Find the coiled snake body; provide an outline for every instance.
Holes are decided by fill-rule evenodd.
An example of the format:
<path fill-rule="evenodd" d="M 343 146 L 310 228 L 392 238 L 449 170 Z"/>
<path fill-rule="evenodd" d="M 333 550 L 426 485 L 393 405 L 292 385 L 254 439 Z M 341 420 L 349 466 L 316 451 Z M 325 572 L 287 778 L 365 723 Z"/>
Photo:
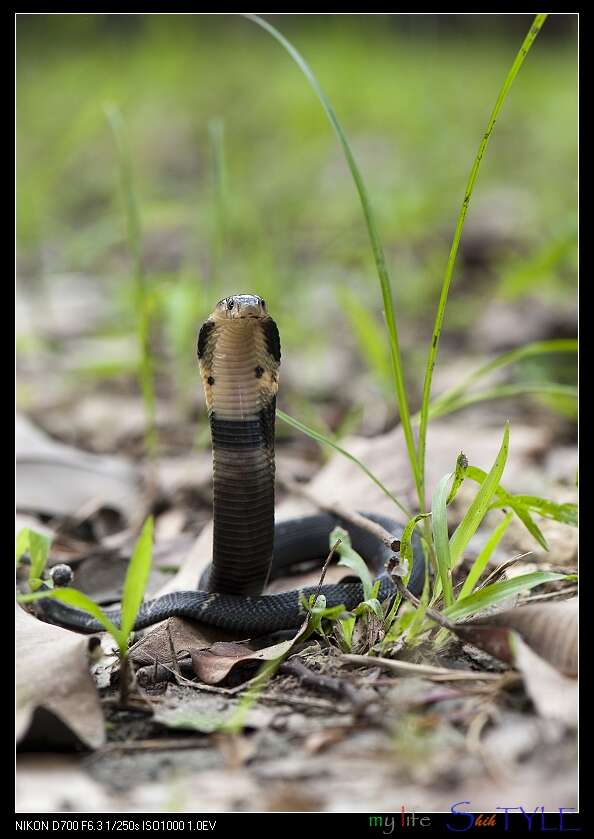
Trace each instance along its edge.
<path fill-rule="evenodd" d="M 134 628 L 139 630 L 172 616 L 184 617 L 251 636 L 299 626 L 304 618 L 301 595 L 324 594 L 328 608 L 342 604 L 350 610 L 364 600 L 361 583 L 348 581 L 270 595 L 261 594 L 268 581 L 297 565 L 326 558 L 329 548 L 329 534 L 337 523 L 348 529 L 354 549 L 363 556 L 380 578 L 379 600 L 384 600 L 394 593 L 394 585 L 383 567 L 393 552 L 372 532 L 329 514 L 310 515 L 274 524 L 274 435 L 276 398 L 281 353 L 278 329 L 260 296 L 238 295 L 221 300 L 198 334 L 198 356 L 210 421 L 213 457 L 213 561 L 200 580 L 198 590 L 170 593 L 142 604 Z M 53 622 L 85 633 L 101 631 L 103 626 L 88 614 L 48 597 L 40 601 L 43 615 Z M 419 594 L 424 581 L 424 558 L 417 542 L 408 589 Z M 387 517 L 366 512 L 366 516 L 398 538 L 403 527 Z M 106 609 L 106 615 L 119 626 L 120 609 Z"/>

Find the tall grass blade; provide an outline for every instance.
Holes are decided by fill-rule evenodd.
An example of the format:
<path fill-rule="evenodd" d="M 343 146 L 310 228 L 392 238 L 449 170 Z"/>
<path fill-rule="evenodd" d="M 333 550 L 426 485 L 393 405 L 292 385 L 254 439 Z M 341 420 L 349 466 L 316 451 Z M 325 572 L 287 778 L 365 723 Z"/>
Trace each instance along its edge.
<path fill-rule="evenodd" d="M 421 491 L 424 492 L 426 442 L 433 372 L 436 362 L 448 295 L 459 245 L 470 201 L 481 163 L 497 118 L 513 82 L 548 15 L 544 14 L 537 14 L 507 75 L 488 121 L 486 130 L 480 142 L 478 150 L 470 172 L 456 226 L 447 263 L 428 356 L 424 381 L 417 452 L 419 473 L 421 477 Z"/>
<path fill-rule="evenodd" d="M 213 179 L 214 201 L 215 205 L 213 245 L 213 259 L 215 280 L 218 280 L 220 272 L 224 249 L 227 229 L 227 181 L 225 159 L 224 132 L 224 122 L 220 119 L 209 120 L 208 130 L 212 159 Z"/>
<path fill-rule="evenodd" d="M 388 331 L 395 391 L 412 472 L 415 481 L 421 512 L 425 507 L 420 473 L 410 417 L 396 322 L 389 276 L 382 244 L 366 187 L 343 129 L 331 105 L 312 70 L 298 51 L 278 30 L 262 18 L 254 14 L 244 14 L 244 16 L 265 30 L 280 43 L 296 63 L 307 79 L 317 96 L 337 136 L 357 190 L 365 219 L 380 284 L 386 323 Z"/>
<path fill-rule="evenodd" d="M 366 466 L 353 455 L 329 438 L 314 430 L 286 414 L 282 410 L 276 409 L 276 416 L 294 428 L 305 434 L 317 442 L 324 445 L 328 445 L 355 464 L 397 505 L 408 519 L 410 514 L 397 498 L 384 486 Z"/>
<path fill-rule="evenodd" d="M 105 106 L 105 112 L 115 140 L 119 164 L 121 188 L 126 208 L 127 241 L 133 265 L 133 279 L 135 290 L 135 299 L 138 312 L 137 325 L 137 333 L 140 353 L 139 382 L 141 388 L 145 413 L 145 442 L 148 454 L 153 458 L 156 453 L 157 442 L 156 419 L 156 402 L 153 365 L 150 346 L 151 314 L 151 302 L 143 268 L 141 250 L 141 226 L 139 209 L 134 184 L 131 159 L 123 118 L 118 107 L 114 105 Z"/>

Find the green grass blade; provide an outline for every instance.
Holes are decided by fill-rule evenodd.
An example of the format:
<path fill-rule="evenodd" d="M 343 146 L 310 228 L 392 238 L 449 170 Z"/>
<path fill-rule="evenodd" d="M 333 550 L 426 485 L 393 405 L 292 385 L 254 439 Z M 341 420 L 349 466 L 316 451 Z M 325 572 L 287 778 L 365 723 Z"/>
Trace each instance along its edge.
<path fill-rule="evenodd" d="M 80 609 L 95 618 L 112 636 L 118 645 L 120 652 L 125 653 L 127 649 L 127 636 L 110 621 L 100 607 L 86 595 L 75 589 L 67 587 L 60 587 L 49 590 L 17 596 L 17 601 L 24 603 L 32 602 L 49 597 L 58 600 L 67 605 Z"/>
<path fill-rule="evenodd" d="M 388 331 L 395 391 L 412 472 L 417 490 L 421 512 L 425 506 L 422 490 L 422 483 L 412 429 L 396 322 L 389 276 L 384 253 L 378 229 L 365 184 L 341 125 L 332 107 L 315 75 L 305 60 L 293 45 L 273 26 L 257 15 L 245 14 L 244 16 L 265 30 L 280 43 L 296 63 L 307 79 L 317 96 L 337 136 L 357 190 L 365 219 L 380 284 L 386 324 Z"/>
<path fill-rule="evenodd" d="M 548 499 L 532 496 L 516 495 L 512 496 L 514 503 L 543 517 L 557 521 L 574 527 L 578 527 L 578 508 L 576 504 L 570 503 L 559 504 Z M 500 502 L 496 506 L 505 506 L 505 502 Z"/>
<path fill-rule="evenodd" d="M 362 356 L 379 383 L 383 387 L 390 383 L 392 372 L 390 361 L 386 354 L 383 334 L 376 319 L 368 307 L 357 298 L 350 288 L 344 288 L 339 293 L 339 301 L 342 309 L 347 317 L 352 331 L 356 338 Z"/>
<path fill-rule="evenodd" d="M 105 106 L 105 112 L 115 140 L 120 171 L 121 190 L 125 201 L 128 245 L 133 265 L 133 275 L 138 313 L 137 330 L 140 354 L 140 367 L 138 373 L 145 413 L 145 443 L 150 456 L 155 456 L 157 444 L 156 417 L 156 401 L 153 364 L 150 346 L 151 314 L 151 301 L 144 274 L 141 251 L 141 226 L 139 209 L 134 184 L 130 152 L 128 146 L 124 122 L 119 108 L 114 105 Z"/>
<path fill-rule="evenodd" d="M 153 517 L 149 516 L 136 543 L 128 568 L 124 584 L 121 611 L 121 628 L 126 638 L 130 635 L 139 609 L 143 599 L 151 567 L 153 542 Z"/>
<path fill-rule="evenodd" d="M 362 583 L 365 601 L 369 600 L 372 596 L 372 591 L 374 584 L 371 574 L 364 560 L 352 547 L 349 535 L 347 531 L 340 527 L 335 527 L 330 535 L 329 543 L 330 550 L 340 539 L 340 543 L 335 550 L 339 555 L 338 565 L 348 567 L 356 573 Z"/>
<path fill-rule="evenodd" d="M 458 595 L 457 600 L 461 600 L 471 594 L 488 563 L 493 553 L 507 529 L 513 517 L 513 513 L 506 513 L 504 518 L 494 530 L 474 562 Z"/>
<path fill-rule="evenodd" d="M 447 300 L 460 241 L 473 190 L 486 149 L 497 118 L 513 82 L 548 15 L 537 14 L 510 69 L 500 90 L 492 112 L 489 118 L 486 130 L 480 142 L 478 150 L 469 175 L 448 258 L 428 356 L 424 381 L 418 443 L 418 466 L 422 482 L 422 491 L 424 491 L 424 484 L 427 430 L 429 418 L 429 410 L 433 372 L 436 362 Z"/>
<path fill-rule="evenodd" d="M 570 352 L 577 352 L 578 342 L 574 339 L 556 339 L 545 341 L 537 341 L 502 354 L 486 363 L 470 374 L 457 385 L 442 394 L 430 404 L 429 418 L 442 414 L 438 412 L 443 406 L 457 400 L 464 395 L 473 384 L 497 370 L 521 360 L 539 355 Z"/>
<path fill-rule="evenodd" d="M 491 501 L 496 492 L 505 467 L 509 448 L 509 424 L 506 422 L 502 443 L 492 468 L 453 535 L 450 541 L 450 553 L 452 568 L 458 563 L 467 544 L 478 528 L 488 509 Z"/>
<path fill-rule="evenodd" d="M 516 498 L 499 485 L 495 493 L 496 501 L 492 503 L 491 508 L 495 509 L 503 507 L 510 507 L 533 537 L 544 549 L 548 551 L 548 545 L 544 536 L 532 518 L 530 514 L 529 510 L 516 501 Z M 466 472 L 466 477 L 471 479 L 482 485 L 488 474 L 478 467 L 469 466 Z"/>
<path fill-rule="evenodd" d="M 286 414 L 282 410 L 276 409 L 276 416 L 283 421 L 294 428 L 305 434 L 320 444 L 327 445 L 331 447 L 355 464 L 391 499 L 409 519 L 410 513 L 401 503 L 375 476 L 366 466 L 353 455 L 329 438 L 314 430 Z"/>
<path fill-rule="evenodd" d="M 452 565 L 447 520 L 447 500 L 449 493 L 449 489 L 454 473 L 447 473 L 440 481 L 432 497 L 432 531 L 439 576 L 446 606 L 453 604 L 453 593 L 451 577 L 451 569 Z"/>
<path fill-rule="evenodd" d="M 224 125 L 222 120 L 217 118 L 209 121 L 208 126 L 208 132 L 211 150 L 212 162 L 212 176 L 215 208 L 213 230 L 213 259 L 215 280 L 219 279 L 228 224 L 227 174 L 225 160 Z"/>
<path fill-rule="evenodd" d="M 510 597 L 533 588 L 544 583 L 559 580 L 575 580 L 578 576 L 544 571 L 542 572 L 534 572 L 518 576 L 508 580 L 491 584 L 468 596 L 459 600 L 454 604 L 444 609 L 444 615 L 452 620 L 457 620 L 468 617 L 481 610 L 497 605 Z"/>
<path fill-rule="evenodd" d="M 454 412 L 481 402 L 526 395 L 539 395 L 551 397 L 561 397 L 577 401 L 578 392 L 575 386 L 546 382 L 529 382 L 513 384 L 502 385 L 449 400 L 443 403 L 436 403 L 429 409 L 429 418 L 434 419 Z"/>

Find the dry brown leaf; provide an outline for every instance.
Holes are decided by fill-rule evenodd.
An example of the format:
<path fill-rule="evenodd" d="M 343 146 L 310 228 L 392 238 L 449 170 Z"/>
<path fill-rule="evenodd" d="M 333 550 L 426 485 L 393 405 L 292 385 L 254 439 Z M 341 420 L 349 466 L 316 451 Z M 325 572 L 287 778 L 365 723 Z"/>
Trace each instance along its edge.
<path fill-rule="evenodd" d="M 458 625 L 457 634 L 465 640 L 483 649 L 499 659 L 508 663 L 514 663 L 514 650 L 510 640 L 510 630 L 515 630 L 537 654 L 560 672 L 571 677 L 577 676 L 578 668 L 578 597 L 567 600 L 523 606 L 507 610 Z"/>
<path fill-rule="evenodd" d="M 89 671 L 88 638 L 62 628 L 41 622 L 16 605 L 15 619 L 16 653 L 16 730 L 17 743 L 24 739 L 29 729 L 36 709 L 44 709 L 57 718 L 89 748 L 97 748 L 105 742 L 105 733 L 103 713 L 95 685 Z"/>
<path fill-rule="evenodd" d="M 578 679 L 570 678 L 561 673 L 545 660 L 534 652 L 522 639 L 520 635 L 513 633 L 512 643 L 514 650 L 515 665 L 522 673 L 526 690 L 540 716 L 558 721 L 570 728 L 576 728 L 578 715 Z"/>
<path fill-rule="evenodd" d="M 39 429 L 26 417 L 17 414 L 15 426 L 16 478 L 16 506 L 19 510 L 39 512 L 50 515 L 71 515 L 88 514 L 102 506 L 107 506 L 120 512 L 130 521 L 138 512 L 140 503 L 140 479 L 138 470 L 131 464 L 122 459 L 111 456 L 98 456 L 55 441 Z"/>
<path fill-rule="evenodd" d="M 212 645 L 210 649 L 197 651 L 191 654 L 194 671 L 200 680 L 209 685 L 216 685 L 226 679 L 233 670 L 247 665 L 252 674 L 259 664 L 268 661 L 273 661 L 288 653 L 295 642 L 295 638 L 254 651 L 244 645 L 226 642 L 218 642 Z"/>
<path fill-rule="evenodd" d="M 209 649 L 214 643 L 227 635 L 232 636 L 224 631 L 188 620 L 176 617 L 172 617 L 158 624 L 130 648 L 130 657 L 136 666 L 141 667 L 158 663 L 172 666 L 172 645 L 177 659 L 192 653 Z"/>

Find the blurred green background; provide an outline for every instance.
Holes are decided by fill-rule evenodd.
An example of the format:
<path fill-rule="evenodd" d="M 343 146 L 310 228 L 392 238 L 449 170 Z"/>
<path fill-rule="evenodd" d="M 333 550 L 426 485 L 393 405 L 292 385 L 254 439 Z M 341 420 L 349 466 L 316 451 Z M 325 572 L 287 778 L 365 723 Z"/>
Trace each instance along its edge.
<path fill-rule="evenodd" d="M 242 17 L 186 15 L 21 15 L 17 19 L 17 289 L 21 302 L 17 324 L 18 404 L 27 409 L 39 408 L 34 376 L 56 367 L 56 358 L 70 355 L 69 380 L 79 387 L 134 387 L 135 350 L 119 340 L 134 334 L 136 313 L 115 142 L 104 109 L 116 103 L 124 118 L 142 224 L 143 262 L 153 306 L 152 342 L 160 398 L 175 400 L 181 415 L 193 420 L 203 412 L 194 353 L 196 329 L 222 295 L 250 291 L 263 296 L 279 325 L 284 349 L 282 406 L 319 427 L 359 426 L 362 400 L 382 406 L 382 426 L 395 420 L 379 290 L 360 205 L 342 154 L 318 101 L 295 64 L 271 37 Z M 424 362 L 448 252 L 468 173 L 495 98 L 532 19 L 524 15 L 275 16 L 267 17 L 303 52 L 338 114 L 366 180 L 381 232 L 392 278 L 413 410 L 418 408 Z M 539 338 L 574 336 L 576 332 L 577 16 L 552 15 L 546 23 L 510 92 L 484 160 L 464 233 L 447 312 L 440 367 L 446 384 L 448 364 L 481 357 Z M 528 374 L 570 383 L 575 380 L 574 356 L 540 360 Z M 62 305 L 71 306 L 79 291 L 92 315 L 63 328 Z M 81 333 L 98 338 L 97 350 L 77 355 Z"/>

